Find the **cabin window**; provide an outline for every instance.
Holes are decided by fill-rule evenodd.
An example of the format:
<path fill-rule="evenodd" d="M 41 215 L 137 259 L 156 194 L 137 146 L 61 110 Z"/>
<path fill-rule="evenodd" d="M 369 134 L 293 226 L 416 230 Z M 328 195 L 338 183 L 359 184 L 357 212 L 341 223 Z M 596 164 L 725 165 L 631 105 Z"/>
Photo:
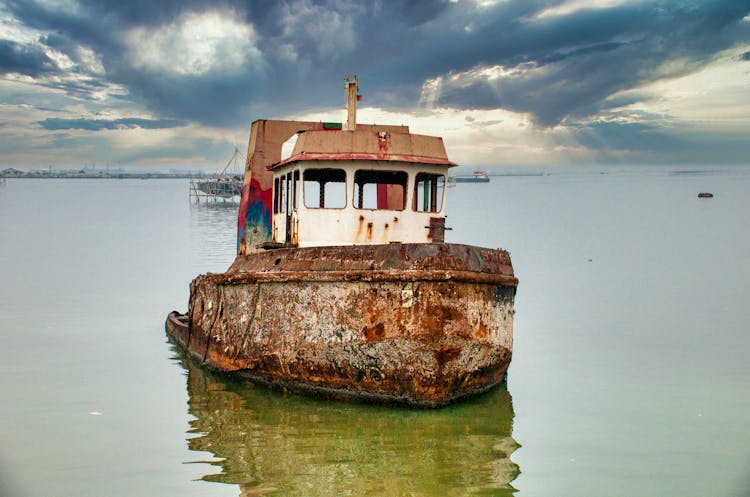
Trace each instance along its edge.
<path fill-rule="evenodd" d="M 303 175 L 304 204 L 308 208 L 344 208 L 346 205 L 346 174 L 344 170 L 338 169 L 305 169 Z"/>
<path fill-rule="evenodd" d="M 274 213 L 278 214 L 279 213 L 285 212 L 286 198 L 286 176 L 279 176 L 274 179 Z"/>
<path fill-rule="evenodd" d="M 280 182 L 280 178 L 274 178 L 273 191 L 273 213 L 276 214 L 279 212 L 279 204 Z"/>
<path fill-rule="evenodd" d="M 408 176 L 406 172 L 398 171 L 359 170 L 355 172 L 354 183 L 354 207 L 358 209 L 372 209 L 403 210 L 405 206 L 405 195 Z"/>
<path fill-rule="evenodd" d="M 301 191 L 300 184 L 300 170 L 295 170 L 292 174 L 291 180 L 292 184 L 291 191 L 292 189 L 292 206 L 295 211 L 300 204 Z"/>
<path fill-rule="evenodd" d="M 297 170 L 274 178 L 273 196 L 274 200 L 273 207 L 273 211 L 275 214 L 292 212 L 298 208 L 301 193 L 300 184 L 300 172 Z"/>
<path fill-rule="evenodd" d="M 442 209 L 445 185 L 445 176 L 441 174 L 421 173 L 417 173 L 415 181 L 415 188 L 413 200 L 413 210 L 420 212 L 440 212 Z"/>

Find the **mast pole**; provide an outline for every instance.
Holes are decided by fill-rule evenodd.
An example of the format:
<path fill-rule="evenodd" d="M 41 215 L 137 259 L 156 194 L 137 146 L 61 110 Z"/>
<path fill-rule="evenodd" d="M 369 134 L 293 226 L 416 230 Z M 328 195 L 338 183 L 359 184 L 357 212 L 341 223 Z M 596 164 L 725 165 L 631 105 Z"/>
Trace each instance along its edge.
<path fill-rule="evenodd" d="M 345 86 L 347 94 L 347 120 L 346 129 L 352 131 L 356 130 L 356 104 L 358 97 L 358 79 L 356 74 L 351 82 L 347 76 L 345 79 Z"/>

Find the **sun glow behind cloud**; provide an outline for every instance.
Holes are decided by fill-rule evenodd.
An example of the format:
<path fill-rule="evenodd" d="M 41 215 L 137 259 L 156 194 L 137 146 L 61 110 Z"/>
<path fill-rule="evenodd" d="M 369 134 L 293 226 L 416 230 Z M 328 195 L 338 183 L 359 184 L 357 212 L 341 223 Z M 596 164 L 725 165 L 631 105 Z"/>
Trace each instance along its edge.
<path fill-rule="evenodd" d="M 189 12 L 171 24 L 154 29 L 139 27 L 131 29 L 126 36 L 130 49 L 134 67 L 143 68 L 153 71 L 164 71 L 184 76 L 201 76 L 212 71 L 242 68 L 261 61 L 261 54 L 254 44 L 257 37 L 252 26 L 241 22 L 226 12 L 216 11 L 212 12 Z"/>
<path fill-rule="evenodd" d="M 715 62 L 702 70 L 679 78 L 661 80 L 631 92 L 638 92 L 649 97 L 627 108 L 648 112 L 655 115 L 668 116 L 673 120 L 692 125 L 734 125 L 741 124 L 750 127 L 750 101 L 747 97 L 750 86 L 750 63 L 737 63 L 742 54 L 750 49 L 750 45 L 739 49 L 734 49 L 726 52 Z"/>
<path fill-rule="evenodd" d="M 592 162 L 596 157 L 595 153 L 576 143 L 569 131 L 562 128 L 546 129 L 533 126 L 528 115 L 499 109 L 486 110 L 445 108 L 417 109 L 400 112 L 369 106 L 358 109 L 358 123 L 407 125 L 412 133 L 443 137 L 450 159 L 460 165 L 469 166 L 495 166 L 501 164 L 519 166 L 555 165 L 570 162 Z M 344 108 L 308 114 L 286 117 L 292 119 L 315 121 L 342 121 L 346 119 Z"/>

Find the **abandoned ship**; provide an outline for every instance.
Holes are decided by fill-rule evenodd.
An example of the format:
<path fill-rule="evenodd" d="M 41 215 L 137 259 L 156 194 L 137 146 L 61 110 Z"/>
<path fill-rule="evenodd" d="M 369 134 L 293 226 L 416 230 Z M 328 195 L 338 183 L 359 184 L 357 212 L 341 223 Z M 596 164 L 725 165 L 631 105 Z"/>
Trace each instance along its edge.
<path fill-rule="evenodd" d="M 170 313 L 165 324 L 169 338 L 205 367 L 295 392 L 319 396 L 435 408 L 488 390 L 504 380 L 512 355 L 514 302 L 517 283 L 507 251 L 445 242 L 446 177 L 451 166 L 441 137 L 412 134 L 406 126 L 372 125 L 356 123 L 357 79 L 347 80 L 347 124 L 259 119 L 252 124 L 239 213 L 237 257 L 225 273 L 200 275 L 191 282 L 188 314 Z M 283 144 L 297 138 L 290 156 L 282 159 Z"/>

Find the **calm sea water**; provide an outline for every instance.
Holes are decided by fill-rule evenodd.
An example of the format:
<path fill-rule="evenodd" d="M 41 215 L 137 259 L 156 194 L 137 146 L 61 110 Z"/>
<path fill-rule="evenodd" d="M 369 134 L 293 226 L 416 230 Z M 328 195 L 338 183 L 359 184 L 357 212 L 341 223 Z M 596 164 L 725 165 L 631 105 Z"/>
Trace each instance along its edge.
<path fill-rule="evenodd" d="M 189 281 L 200 272 L 225 270 L 235 255 L 235 205 L 189 205 L 186 180 L 8 180 L 0 197 L 0 496 L 97 496 L 404 495 L 631 496 L 749 496 L 750 487 L 750 168 L 716 167 L 685 171 L 675 167 L 550 169 L 542 176 L 494 176 L 490 184 L 462 184 L 449 190 L 448 241 L 509 248 L 520 284 L 516 304 L 514 356 L 506 386 L 466 403 L 432 412 L 325 402 L 276 393 L 210 375 L 183 361 L 164 338 L 163 322 L 170 309 L 186 310 Z M 697 200 L 699 191 L 713 191 L 714 199 Z"/>

